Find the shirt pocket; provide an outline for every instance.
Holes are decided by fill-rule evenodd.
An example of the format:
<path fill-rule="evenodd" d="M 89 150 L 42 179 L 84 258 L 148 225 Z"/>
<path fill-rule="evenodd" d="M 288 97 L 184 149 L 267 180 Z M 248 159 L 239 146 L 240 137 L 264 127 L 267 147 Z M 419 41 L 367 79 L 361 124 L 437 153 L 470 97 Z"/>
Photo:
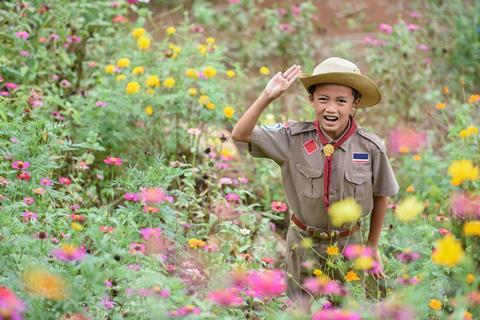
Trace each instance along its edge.
<path fill-rule="evenodd" d="M 318 198 L 322 197 L 323 191 L 323 168 L 315 168 L 296 163 L 295 166 L 297 172 L 296 176 L 297 186 L 297 192 L 301 194 L 306 197 L 313 198 Z"/>
<path fill-rule="evenodd" d="M 346 181 L 345 186 L 344 198 L 349 197 L 353 197 L 355 200 L 360 201 L 366 199 L 370 199 L 373 197 L 372 192 L 372 172 L 370 167 L 365 167 L 360 170 L 351 168 L 345 171 L 345 177 Z"/>

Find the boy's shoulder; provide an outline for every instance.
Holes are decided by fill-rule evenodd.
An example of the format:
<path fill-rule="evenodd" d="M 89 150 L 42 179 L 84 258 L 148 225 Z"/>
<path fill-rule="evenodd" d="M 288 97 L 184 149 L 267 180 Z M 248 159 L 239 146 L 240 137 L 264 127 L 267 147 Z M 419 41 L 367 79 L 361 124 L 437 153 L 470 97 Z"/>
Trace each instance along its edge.
<path fill-rule="evenodd" d="M 379 151 L 385 152 L 386 148 L 384 140 L 377 135 L 377 134 L 362 127 L 358 126 L 357 130 L 357 134 L 364 139 L 365 139 L 371 142 L 381 150 Z"/>
<path fill-rule="evenodd" d="M 315 127 L 314 123 L 311 121 L 301 121 L 287 120 L 284 124 L 283 126 L 289 131 L 290 135 L 294 135 L 310 131 L 316 130 Z"/>

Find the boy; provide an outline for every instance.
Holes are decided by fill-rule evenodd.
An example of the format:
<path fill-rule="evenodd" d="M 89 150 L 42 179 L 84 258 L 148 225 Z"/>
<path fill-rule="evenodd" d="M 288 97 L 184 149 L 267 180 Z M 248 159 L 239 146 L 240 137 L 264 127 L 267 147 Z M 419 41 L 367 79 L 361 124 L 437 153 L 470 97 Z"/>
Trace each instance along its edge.
<path fill-rule="evenodd" d="M 309 94 L 310 103 L 315 110 L 315 122 L 289 122 L 272 126 L 255 126 L 260 115 L 268 105 L 286 91 L 301 73 L 301 66 L 293 65 L 283 73 L 279 72 L 274 75 L 258 98 L 241 117 L 232 132 L 232 139 L 249 143 L 249 151 L 253 156 L 270 158 L 281 166 L 283 186 L 292 215 L 287 237 L 286 267 L 288 288 L 287 295 L 291 298 L 307 294 L 302 285 L 305 277 L 312 276 L 312 263 L 325 267 L 326 248 L 335 243 L 340 250 L 348 243 L 361 243 L 359 224 L 334 228 L 328 214 L 329 204 L 350 197 L 354 198 L 362 207 L 362 217 L 371 212 L 370 228 L 366 245 L 370 246 L 380 267 L 373 277 L 380 278 L 386 277 L 381 270 L 381 261 L 377 246 L 387 207 L 388 197 L 396 194 L 399 188 L 386 154 L 385 145 L 379 137 L 366 131 L 355 123 L 353 116 L 357 109 L 372 106 L 380 102 L 381 94 L 375 82 L 363 75 L 355 64 L 345 59 L 333 57 L 325 60 L 314 68 L 312 76 L 304 76 L 299 78 Z M 300 244 L 306 236 L 313 240 L 312 248 L 305 248 Z M 335 279 L 341 277 L 334 274 Z"/>

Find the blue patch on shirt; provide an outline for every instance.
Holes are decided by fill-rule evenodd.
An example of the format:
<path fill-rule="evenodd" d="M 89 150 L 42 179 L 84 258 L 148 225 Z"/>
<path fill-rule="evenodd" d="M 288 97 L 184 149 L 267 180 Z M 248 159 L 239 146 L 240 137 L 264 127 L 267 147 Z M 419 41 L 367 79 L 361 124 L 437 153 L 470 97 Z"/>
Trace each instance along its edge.
<path fill-rule="evenodd" d="M 354 152 L 352 155 L 352 162 L 355 163 L 364 163 L 369 162 L 369 154 L 367 153 Z"/>

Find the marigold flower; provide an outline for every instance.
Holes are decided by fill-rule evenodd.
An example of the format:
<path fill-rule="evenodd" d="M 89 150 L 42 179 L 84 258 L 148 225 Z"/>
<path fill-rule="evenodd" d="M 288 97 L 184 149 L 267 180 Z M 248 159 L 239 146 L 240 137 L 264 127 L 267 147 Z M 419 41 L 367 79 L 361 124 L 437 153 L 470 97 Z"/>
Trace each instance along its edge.
<path fill-rule="evenodd" d="M 172 26 L 169 26 L 166 30 L 167 35 L 169 35 L 169 36 L 174 34 L 176 32 L 176 28 Z"/>
<path fill-rule="evenodd" d="M 174 87 L 175 85 L 175 80 L 173 78 L 169 77 L 165 79 L 163 84 L 164 84 L 165 87 L 170 88 Z"/>
<path fill-rule="evenodd" d="M 409 196 L 400 202 L 397 206 L 395 210 L 395 215 L 400 221 L 407 222 L 411 221 L 421 213 L 423 212 L 425 206 L 423 202 L 419 201 L 415 196 Z"/>
<path fill-rule="evenodd" d="M 448 267 L 452 267 L 458 264 L 462 259 L 464 255 L 464 252 L 461 245 L 459 241 L 449 234 L 442 239 L 436 242 L 436 248 L 432 254 L 432 259 L 434 263 Z"/>
<path fill-rule="evenodd" d="M 268 67 L 264 66 L 262 66 L 259 70 L 260 74 L 265 75 L 269 75 L 270 73 L 270 71 Z"/>
<path fill-rule="evenodd" d="M 193 238 L 188 241 L 188 245 L 193 249 L 202 248 L 207 244 L 204 241 L 196 238 Z"/>
<path fill-rule="evenodd" d="M 120 68 L 125 68 L 129 66 L 130 64 L 130 59 L 126 58 L 120 58 L 117 62 L 117 66 Z"/>
<path fill-rule="evenodd" d="M 23 276 L 23 280 L 26 290 L 31 294 L 39 296 L 51 300 L 59 301 L 64 300 L 69 297 L 68 290 L 66 281 L 61 277 L 54 274 L 46 270 L 41 269 L 37 270 L 27 270 Z"/>
<path fill-rule="evenodd" d="M 149 116 L 152 116 L 154 112 L 154 108 L 150 105 L 149 105 L 144 109 L 145 113 Z"/>
<path fill-rule="evenodd" d="M 472 125 L 467 128 L 460 131 L 459 133 L 459 137 L 463 139 L 467 138 L 473 135 L 477 135 L 478 133 L 479 132 L 477 127 Z"/>
<path fill-rule="evenodd" d="M 435 109 L 439 110 L 443 110 L 446 106 L 446 103 L 440 102 L 436 104 L 435 105 Z"/>
<path fill-rule="evenodd" d="M 187 91 L 190 96 L 196 96 L 198 94 L 198 90 L 195 88 L 189 88 Z"/>
<path fill-rule="evenodd" d="M 111 64 L 108 65 L 104 67 L 104 71 L 109 74 L 113 74 L 115 71 L 115 66 Z"/>
<path fill-rule="evenodd" d="M 441 301 L 440 301 L 436 299 L 430 299 L 429 303 L 428 304 L 429 307 L 434 310 L 440 310 L 442 307 L 443 306 Z"/>
<path fill-rule="evenodd" d="M 198 102 L 201 106 L 202 105 L 206 106 L 209 102 L 209 97 L 206 95 L 201 95 L 198 100 Z"/>
<path fill-rule="evenodd" d="M 474 181 L 478 179 L 479 173 L 479 168 L 476 166 L 474 166 L 471 160 L 459 160 L 453 162 L 448 169 L 448 174 L 452 177 L 451 182 L 452 185 L 457 186 L 468 180 Z"/>
<path fill-rule="evenodd" d="M 140 87 L 139 83 L 134 81 L 135 82 L 129 82 L 126 87 L 126 89 L 125 89 L 128 94 L 135 94 L 139 92 L 140 91 Z"/>
<path fill-rule="evenodd" d="M 215 104 L 211 102 L 208 102 L 205 107 L 210 110 L 216 109 L 215 108 Z"/>
<path fill-rule="evenodd" d="M 359 281 L 360 279 L 358 275 L 355 271 L 351 270 L 350 271 L 349 270 L 345 276 L 345 280 L 348 282 Z"/>
<path fill-rule="evenodd" d="M 81 224 L 74 222 L 71 223 L 71 228 L 75 231 L 82 231 L 84 228 Z"/>
<path fill-rule="evenodd" d="M 475 275 L 470 273 L 468 275 L 467 273 L 466 280 L 467 284 L 472 284 L 475 280 Z"/>
<path fill-rule="evenodd" d="M 120 74 L 116 76 L 115 80 L 118 82 L 122 81 L 126 79 L 126 75 L 122 74 Z"/>
<path fill-rule="evenodd" d="M 202 55 L 204 55 L 207 51 L 208 47 L 207 49 L 207 46 L 201 44 L 200 43 L 197 47 L 198 52 Z"/>
<path fill-rule="evenodd" d="M 463 228 L 463 232 L 465 236 L 480 236 L 480 220 L 477 220 L 473 221 L 468 221 L 464 223 Z"/>
<path fill-rule="evenodd" d="M 144 35 L 146 31 L 144 28 L 134 28 L 132 32 L 131 33 L 133 37 L 137 39 Z"/>
<path fill-rule="evenodd" d="M 151 40 L 148 37 L 142 36 L 138 38 L 137 43 L 137 47 L 141 50 L 145 50 L 149 49 L 151 44 Z"/>
<path fill-rule="evenodd" d="M 146 85 L 150 87 L 156 87 L 160 86 L 160 79 L 155 75 L 151 75 L 149 76 L 148 76 L 145 82 Z"/>
<path fill-rule="evenodd" d="M 406 189 L 407 194 L 408 193 L 411 193 L 415 191 L 415 189 L 413 185 L 409 185 Z"/>
<path fill-rule="evenodd" d="M 226 106 L 223 110 L 224 116 L 229 119 L 233 117 L 235 111 L 233 107 L 229 106 Z"/>
<path fill-rule="evenodd" d="M 449 87 L 448 86 L 444 86 L 443 88 L 443 92 L 444 94 L 448 94 L 449 92 Z"/>
<path fill-rule="evenodd" d="M 203 69 L 203 73 L 207 79 L 209 79 L 215 76 L 217 73 L 216 69 L 210 66 L 208 66 Z"/>
<path fill-rule="evenodd" d="M 347 198 L 334 203 L 333 203 L 328 210 L 329 215 L 333 225 L 338 227 L 350 223 L 356 223 L 361 216 L 362 212 L 362 207 L 352 198 Z"/>
<path fill-rule="evenodd" d="M 228 78 L 232 78 L 235 77 L 236 74 L 234 70 L 228 70 L 227 69 L 226 74 Z"/>
<path fill-rule="evenodd" d="M 215 42 L 215 38 L 211 37 L 207 37 L 206 39 L 206 43 L 210 45 L 214 44 Z"/>
<path fill-rule="evenodd" d="M 331 256 L 335 256 L 339 254 L 339 248 L 336 246 L 328 246 L 326 250 L 327 254 Z"/>
<path fill-rule="evenodd" d="M 196 70 L 192 68 L 189 68 L 185 70 L 185 75 L 190 78 L 197 79 L 199 76 L 198 71 L 196 71 Z"/>
<path fill-rule="evenodd" d="M 144 71 L 144 67 L 140 66 L 134 68 L 133 67 L 132 74 L 136 75 L 140 75 L 144 73 L 145 69 Z"/>
<path fill-rule="evenodd" d="M 468 100 L 468 103 L 472 104 L 477 102 L 480 101 L 480 94 L 473 94 L 475 95 L 471 95 Z"/>

